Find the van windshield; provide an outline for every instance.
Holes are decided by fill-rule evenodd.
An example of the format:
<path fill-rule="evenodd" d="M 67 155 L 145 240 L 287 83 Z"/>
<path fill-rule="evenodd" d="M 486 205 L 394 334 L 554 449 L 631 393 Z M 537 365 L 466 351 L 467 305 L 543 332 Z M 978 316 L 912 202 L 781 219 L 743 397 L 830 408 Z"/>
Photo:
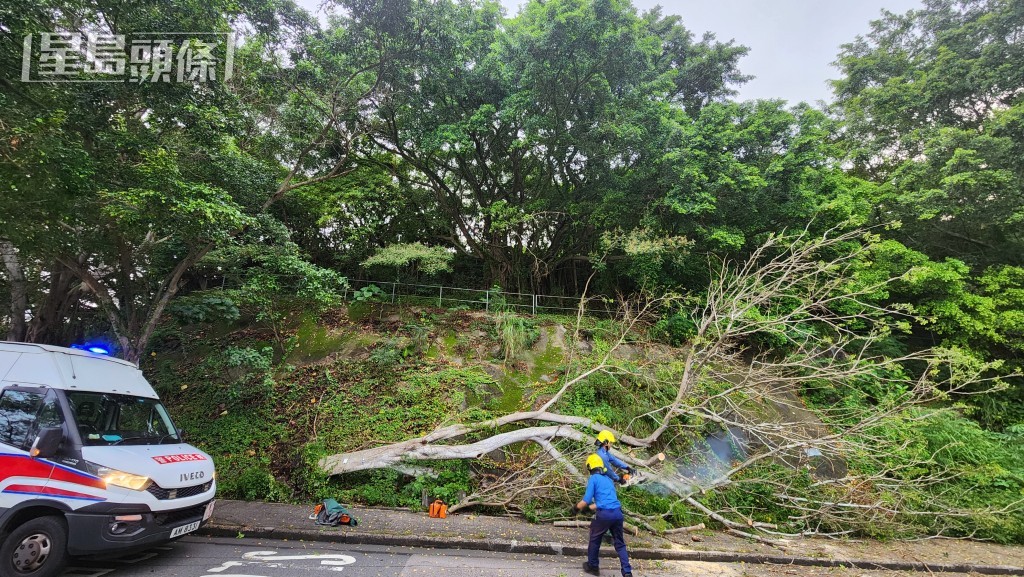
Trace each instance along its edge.
<path fill-rule="evenodd" d="M 72 413 L 74 422 L 78 429 L 84 445 L 114 445 L 121 444 L 146 445 L 181 442 L 165 408 L 157 399 L 118 394 L 76 391 L 66 393 Z"/>

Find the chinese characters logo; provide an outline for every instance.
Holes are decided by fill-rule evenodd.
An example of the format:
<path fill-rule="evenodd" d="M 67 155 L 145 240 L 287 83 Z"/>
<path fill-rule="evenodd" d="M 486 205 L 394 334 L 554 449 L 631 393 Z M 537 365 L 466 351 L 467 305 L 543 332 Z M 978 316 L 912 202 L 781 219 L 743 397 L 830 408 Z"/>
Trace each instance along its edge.
<path fill-rule="evenodd" d="M 112 35 L 93 33 L 43 33 L 24 36 L 21 78 L 22 82 L 188 82 L 192 83 L 223 82 L 231 79 L 234 51 L 234 36 L 229 33 L 138 33 L 130 35 Z"/>

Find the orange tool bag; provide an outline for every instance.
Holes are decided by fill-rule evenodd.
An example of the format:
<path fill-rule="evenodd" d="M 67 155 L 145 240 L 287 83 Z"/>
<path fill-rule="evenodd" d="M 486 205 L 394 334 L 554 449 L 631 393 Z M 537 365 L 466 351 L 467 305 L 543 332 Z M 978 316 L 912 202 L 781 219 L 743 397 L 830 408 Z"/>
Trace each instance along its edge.
<path fill-rule="evenodd" d="M 428 513 L 430 518 L 441 518 L 443 519 L 447 517 L 448 506 L 441 500 L 437 499 L 429 506 Z"/>

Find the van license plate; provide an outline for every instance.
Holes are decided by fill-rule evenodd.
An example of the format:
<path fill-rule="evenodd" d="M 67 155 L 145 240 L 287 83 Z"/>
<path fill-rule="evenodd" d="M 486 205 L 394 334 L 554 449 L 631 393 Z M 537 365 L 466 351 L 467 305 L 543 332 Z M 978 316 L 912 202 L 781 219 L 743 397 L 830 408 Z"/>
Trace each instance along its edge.
<path fill-rule="evenodd" d="M 194 531 L 198 529 L 200 525 L 201 521 L 198 521 L 182 526 L 173 529 L 171 533 L 170 538 L 174 538 Z"/>

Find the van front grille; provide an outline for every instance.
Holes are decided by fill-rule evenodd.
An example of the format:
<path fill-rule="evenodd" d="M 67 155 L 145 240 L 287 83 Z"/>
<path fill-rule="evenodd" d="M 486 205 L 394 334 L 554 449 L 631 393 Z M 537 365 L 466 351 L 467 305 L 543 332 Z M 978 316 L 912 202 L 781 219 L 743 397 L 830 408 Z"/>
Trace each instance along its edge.
<path fill-rule="evenodd" d="M 146 490 L 159 500 L 168 500 L 195 496 L 209 491 L 212 485 L 212 481 L 197 485 L 171 489 L 165 489 L 154 483 Z"/>

